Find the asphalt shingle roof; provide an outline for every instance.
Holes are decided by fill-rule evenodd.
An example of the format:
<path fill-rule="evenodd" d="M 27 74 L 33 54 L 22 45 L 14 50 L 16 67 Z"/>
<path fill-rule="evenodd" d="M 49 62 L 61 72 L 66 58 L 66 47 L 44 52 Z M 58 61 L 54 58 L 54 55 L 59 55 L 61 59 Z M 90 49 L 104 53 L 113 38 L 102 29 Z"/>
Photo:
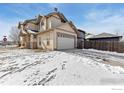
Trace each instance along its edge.
<path fill-rule="evenodd" d="M 118 37 L 120 36 L 108 33 L 100 33 L 102 34 L 95 35 L 92 37 L 90 38 L 103 38 L 114 37 Z"/>

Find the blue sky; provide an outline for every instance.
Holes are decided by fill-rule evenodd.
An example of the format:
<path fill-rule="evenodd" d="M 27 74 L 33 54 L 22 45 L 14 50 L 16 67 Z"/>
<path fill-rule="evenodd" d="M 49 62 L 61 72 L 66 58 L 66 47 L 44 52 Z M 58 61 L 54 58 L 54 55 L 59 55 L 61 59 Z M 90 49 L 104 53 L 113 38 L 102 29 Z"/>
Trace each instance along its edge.
<path fill-rule="evenodd" d="M 124 34 L 124 4 L 87 4 L 79 3 L 74 4 L 66 3 L 42 3 L 36 4 L 38 3 L 30 4 L 25 4 L 21 3 L 17 4 L 2 4 L 1 2 L 0 7 L 0 29 L 1 27 L 0 36 L 0 41 L 4 35 L 9 35 L 9 32 L 12 26 L 16 26 L 17 25 L 19 21 L 23 21 L 26 19 L 34 18 L 38 15 L 41 14 L 47 14 L 51 12 L 53 12 L 54 7 L 57 7 L 60 12 L 61 12 L 79 28 L 91 33 L 96 34 L 104 32 L 115 33 Z"/>

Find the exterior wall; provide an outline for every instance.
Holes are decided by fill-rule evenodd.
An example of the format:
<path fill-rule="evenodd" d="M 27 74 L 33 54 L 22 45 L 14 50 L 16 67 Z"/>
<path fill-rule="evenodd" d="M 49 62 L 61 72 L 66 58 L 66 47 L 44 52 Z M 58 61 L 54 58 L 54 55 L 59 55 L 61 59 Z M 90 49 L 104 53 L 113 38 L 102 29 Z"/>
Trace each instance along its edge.
<path fill-rule="evenodd" d="M 20 36 L 21 41 L 20 39 L 21 47 L 26 48 L 30 48 L 30 39 L 29 35 L 22 35 L 24 36 Z"/>
<path fill-rule="evenodd" d="M 53 32 L 51 30 L 50 32 L 46 32 L 38 35 L 37 38 L 37 47 L 42 49 L 49 50 L 53 50 L 53 45 L 54 47 L 53 42 Z"/>
<path fill-rule="evenodd" d="M 55 16 L 58 18 L 52 17 L 51 16 L 48 20 L 48 22 L 51 22 L 51 28 L 54 28 L 61 25 L 62 23 L 58 16 Z"/>
<path fill-rule="evenodd" d="M 78 37 L 84 39 L 85 37 L 85 33 L 84 32 L 80 32 L 79 30 L 78 35 Z"/>
<path fill-rule="evenodd" d="M 39 32 L 40 30 L 40 22 L 37 26 L 38 30 Z"/>
<path fill-rule="evenodd" d="M 77 34 L 77 48 L 81 49 L 84 48 L 84 43 L 85 37 L 85 33 L 81 31 L 78 31 Z"/>
<path fill-rule="evenodd" d="M 37 40 L 33 34 L 31 34 L 30 37 L 30 48 L 32 49 L 36 49 L 37 47 Z"/>
<path fill-rule="evenodd" d="M 45 18 L 41 19 L 39 26 L 40 24 L 40 31 L 44 31 L 49 29 L 54 28 L 61 25 L 62 23 L 58 16 L 52 17 L 54 16 L 52 16 L 48 18 L 44 17 Z"/>
<path fill-rule="evenodd" d="M 76 34 L 76 32 L 72 29 L 68 23 L 64 23 L 62 24 L 56 28 L 62 31 L 67 32 L 74 34 Z"/>
<path fill-rule="evenodd" d="M 44 19 L 41 19 L 39 26 L 40 24 L 40 31 L 45 31 L 46 29 L 46 18 L 42 18 Z"/>
<path fill-rule="evenodd" d="M 84 47 L 85 42 L 84 44 L 85 40 L 83 39 L 78 38 L 77 41 L 77 48 L 81 49 L 84 48 Z"/>
<path fill-rule="evenodd" d="M 27 35 L 25 37 L 26 41 L 25 39 L 25 44 L 26 48 L 30 48 L 30 37 L 31 36 Z"/>
<path fill-rule="evenodd" d="M 22 32 L 24 28 L 23 25 L 21 25 L 20 29 Z"/>
<path fill-rule="evenodd" d="M 24 36 L 20 36 L 20 43 L 22 48 L 25 44 L 24 39 L 25 41 Z"/>

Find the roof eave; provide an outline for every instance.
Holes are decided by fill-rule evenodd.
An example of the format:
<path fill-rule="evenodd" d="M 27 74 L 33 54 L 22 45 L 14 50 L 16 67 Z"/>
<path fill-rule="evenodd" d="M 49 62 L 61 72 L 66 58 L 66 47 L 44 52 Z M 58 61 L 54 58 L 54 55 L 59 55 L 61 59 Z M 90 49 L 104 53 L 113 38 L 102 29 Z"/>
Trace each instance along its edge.
<path fill-rule="evenodd" d="M 87 38 L 90 39 L 102 39 L 113 38 L 122 38 L 122 36 L 116 36 L 114 37 L 103 37 L 95 38 L 91 37 L 93 38 Z"/>

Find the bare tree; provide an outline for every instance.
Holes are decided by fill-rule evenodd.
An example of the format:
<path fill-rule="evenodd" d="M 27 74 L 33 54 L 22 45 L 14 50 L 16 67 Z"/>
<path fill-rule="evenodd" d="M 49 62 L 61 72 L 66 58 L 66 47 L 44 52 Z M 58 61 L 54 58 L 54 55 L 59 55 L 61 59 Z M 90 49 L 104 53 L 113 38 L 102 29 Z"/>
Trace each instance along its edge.
<path fill-rule="evenodd" d="M 10 31 L 10 35 L 9 36 L 10 38 L 14 43 L 19 45 L 19 34 L 20 32 L 18 28 L 16 27 L 12 27 Z"/>

